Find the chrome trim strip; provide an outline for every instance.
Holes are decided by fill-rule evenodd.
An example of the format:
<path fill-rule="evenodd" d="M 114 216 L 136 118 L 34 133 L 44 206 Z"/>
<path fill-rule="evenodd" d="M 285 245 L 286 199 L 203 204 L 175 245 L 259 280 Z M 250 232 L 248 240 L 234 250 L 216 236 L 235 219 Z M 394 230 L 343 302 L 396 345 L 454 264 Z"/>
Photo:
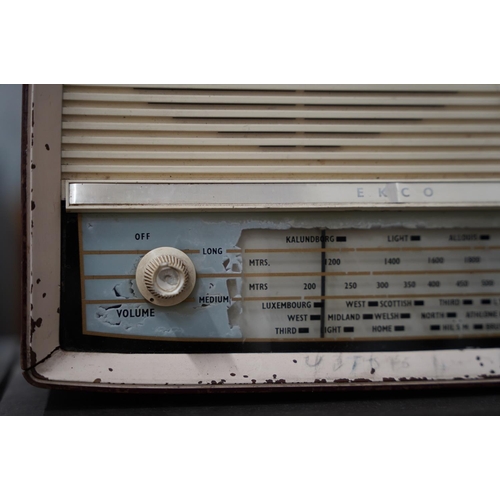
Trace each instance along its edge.
<path fill-rule="evenodd" d="M 67 181 L 66 190 L 67 209 L 77 211 L 101 211 L 160 210 L 179 211 L 212 210 L 253 210 L 360 209 L 376 208 L 385 209 L 398 208 L 463 208 L 500 207 L 500 181 L 494 181 L 364 182 L 340 182 L 264 183 L 254 182 L 242 183 L 220 182 L 216 183 L 102 182 L 77 182 Z"/>

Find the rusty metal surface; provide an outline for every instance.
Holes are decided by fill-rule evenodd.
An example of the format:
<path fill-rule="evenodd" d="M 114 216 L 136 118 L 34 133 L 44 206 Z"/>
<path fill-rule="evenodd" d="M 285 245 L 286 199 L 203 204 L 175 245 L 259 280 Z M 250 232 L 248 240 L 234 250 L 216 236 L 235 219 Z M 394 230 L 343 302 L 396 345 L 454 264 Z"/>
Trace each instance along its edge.
<path fill-rule="evenodd" d="M 262 394 L 271 393 L 275 394 L 296 393 L 376 393 L 406 391 L 411 392 L 424 390 L 428 391 L 447 390 L 459 391 L 476 390 L 500 390 L 500 377 L 483 377 L 478 380 L 459 379 L 448 381 L 436 381 L 421 379 L 402 379 L 398 381 L 389 379 L 376 383 L 366 379 L 359 379 L 354 381 L 340 380 L 329 383 L 325 380 L 318 379 L 313 383 L 287 383 L 283 380 L 275 378 L 264 383 L 258 383 L 234 385 L 214 381 L 206 385 L 158 385 L 104 384 L 101 379 L 97 379 L 91 384 L 81 382 L 71 384 L 67 382 L 55 381 L 50 380 L 38 373 L 36 367 L 23 372 L 24 377 L 29 384 L 41 389 L 57 390 L 67 392 L 133 394 L 141 394 L 178 396 L 189 395 L 196 397 L 200 396 L 230 394 Z"/>
<path fill-rule="evenodd" d="M 230 394 L 225 393 L 189 395 L 173 394 L 163 397 L 147 394 L 92 393 L 83 391 L 41 390 L 31 387 L 22 377 L 21 370 L 17 368 L 0 403 L 0 415 L 106 415 L 110 416 L 129 415 L 170 415 L 185 416 L 208 415 L 291 416 L 296 415 L 317 416 L 393 415 L 500 415 L 500 391 L 496 388 L 442 389 L 433 391 L 407 390 L 332 393 L 306 391 L 297 393 L 264 394 L 260 393 Z"/>

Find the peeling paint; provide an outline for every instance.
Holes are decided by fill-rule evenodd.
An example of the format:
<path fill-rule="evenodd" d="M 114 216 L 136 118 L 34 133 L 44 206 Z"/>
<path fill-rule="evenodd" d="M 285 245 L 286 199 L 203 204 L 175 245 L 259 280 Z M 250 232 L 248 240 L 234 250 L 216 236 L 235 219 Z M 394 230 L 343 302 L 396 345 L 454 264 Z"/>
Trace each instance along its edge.
<path fill-rule="evenodd" d="M 277 380 L 273 379 L 268 379 L 267 381 L 266 379 L 266 384 L 269 385 L 284 385 L 287 383 L 285 379 L 281 379 Z"/>
<path fill-rule="evenodd" d="M 174 328 L 159 328 L 154 331 L 155 336 L 161 337 L 168 338 L 182 337 L 184 333 L 184 330 L 180 328 L 172 327 Z"/>
<path fill-rule="evenodd" d="M 117 306 L 109 307 L 109 308 L 99 307 L 97 310 L 96 315 L 96 319 L 104 324 L 114 327 L 118 327 L 122 324 L 120 320 L 119 322 L 111 312 L 117 309 Z"/>
<path fill-rule="evenodd" d="M 113 289 L 114 295 L 115 293 L 116 298 L 121 299 L 129 300 L 130 299 L 137 299 L 139 298 L 138 294 L 135 289 L 133 280 L 128 280 L 128 281 L 116 285 Z"/>
<path fill-rule="evenodd" d="M 43 319 L 41 318 L 36 319 L 38 320 L 34 320 L 32 317 L 31 320 L 31 334 L 33 335 L 34 333 L 37 328 L 41 328 L 43 321 Z"/>

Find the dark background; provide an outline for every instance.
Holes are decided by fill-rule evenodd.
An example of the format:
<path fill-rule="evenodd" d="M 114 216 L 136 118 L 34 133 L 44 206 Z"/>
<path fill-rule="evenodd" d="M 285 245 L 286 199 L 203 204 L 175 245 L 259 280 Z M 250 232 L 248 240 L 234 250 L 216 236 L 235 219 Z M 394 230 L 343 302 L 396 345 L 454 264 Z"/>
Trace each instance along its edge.
<path fill-rule="evenodd" d="M 19 331 L 20 321 L 20 307 L 21 245 L 20 241 L 21 231 L 21 197 L 20 174 L 21 148 L 21 101 L 22 85 L 0 85 L 0 236 L 0 271 L 2 278 L 2 292 L 0 304 L 0 313 L 2 320 L 2 327 L 0 331 L 0 336 L 5 336 Z"/>
<path fill-rule="evenodd" d="M 0 268 L 1 284 L 0 291 L 0 401 L 7 384 L 9 374 L 18 361 L 18 338 L 20 330 L 21 304 L 21 199 L 20 165 L 21 155 L 21 131 L 22 85 L 0 85 Z"/>

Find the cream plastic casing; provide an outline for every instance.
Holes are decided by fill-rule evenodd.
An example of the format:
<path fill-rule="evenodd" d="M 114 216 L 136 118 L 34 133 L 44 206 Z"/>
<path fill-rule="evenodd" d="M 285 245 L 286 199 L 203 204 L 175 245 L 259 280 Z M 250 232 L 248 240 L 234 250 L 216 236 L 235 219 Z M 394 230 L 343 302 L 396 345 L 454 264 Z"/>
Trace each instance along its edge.
<path fill-rule="evenodd" d="M 27 379 L 39 386 L 126 390 L 251 390 L 365 387 L 398 387 L 446 385 L 498 384 L 500 349 L 496 347 L 460 350 L 378 352 L 207 353 L 183 354 L 73 351 L 60 346 L 61 277 L 61 199 L 74 211 L 171 211 L 270 210 L 336 210 L 357 210 L 361 222 L 365 210 L 398 211 L 412 208 L 417 210 L 478 209 L 476 227 L 499 227 L 500 185 L 500 85 L 476 85 L 208 85 L 172 84 L 140 86 L 135 84 L 108 86 L 31 85 L 25 88 L 24 186 L 25 204 L 24 325 L 22 363 Z M 124 187 L 129 196 L 112 203 L 89 202 L 71 204 L 69 184 L 87 183 L 95 195 L 106 185 Z M 141 184 L 158 183 L 167 193 L 200 188 L 193 205 L 190 198 L 161 196 L 153 203 L 142 204 L 136 193 Z M 273 196 L 262 202 L 246 184 L 256 182 L 278 194 L 301 188 L 306 195 L 287 204 Z M 309 183 L 329 183 L 347 195 L 339 204 L 328 199 L 318 207 L 317 191 L 307 189 Z M 238 189 L 238 200 L 210 196 L 213 183 L 231 183 L 224 193 Z M 424 184 L 436 191 L 436 199 L 406 199 Z"/>
<path fill-rule="evenodd" d="M 140 292 L 147 301 L 158 306 L 165 307 L 171 307 L 179 304 L 185 301 L 193 291 L 196 281 L 196 271 L 194 265 L 187 255 L 178 249 L 168 247 L 164 247 L 153 250 L 143 257 L 138 266 L 136 274 L 137 284 Z"/>

